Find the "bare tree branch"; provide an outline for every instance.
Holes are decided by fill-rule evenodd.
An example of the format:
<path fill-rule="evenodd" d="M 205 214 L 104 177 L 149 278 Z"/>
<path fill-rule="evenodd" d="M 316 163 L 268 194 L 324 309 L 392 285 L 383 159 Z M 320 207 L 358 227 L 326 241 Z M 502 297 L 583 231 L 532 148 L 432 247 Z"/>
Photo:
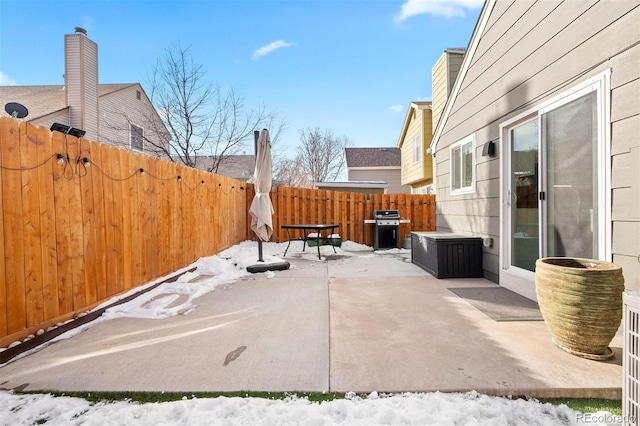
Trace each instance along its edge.
<path fill-rule="evenodd" d="M 277 163 L 273 163 L 273 180 L 275 185 L 281 186 L 305 188 L 312 188 L 312 183 L 308 178 L 304 168 L 302 164 L 300 164 L 298 159 L 289 159 L 285 157 Z"/>
<path fill-rule="evenodd" d="M 164 56 L 159 59 L 149 79 L 151 102 L 159 113 L 170 136 L 169 140 L 158 141 L 146 140 L 149 150 L 160 156 L 167 157 L 191 167 L 216 172 L 226 156 L 237 154 L 249 146 L 253 149 L 253 131 L 275 123 L 278 113 L 269 111 L 263 106 L 256 108 L 247 108 L 244 98 L 238 96 L 232 91 L 224 92 L 217 86 L 206 81 L 206 73 L 202 66 L 194 62 L 189 49 L 179 46 L 165 50 Z M 276 138 L 284 127 L 284 121 L 280 121 L 275 132 Z"/>
<path fill-rule="evenodd" d="M 344 149 L 351 145 L 351 141 L 345 136 L 336 137 L 331 130 L 324 130 L 307 128 L 300 131 L 300 140 L 301 144 L 296 148 L 296 160 L 298 164 L 304 171 L 307 181 L 311 183 L 316 182 L 335 181 L 340 175 L 345 165 Z"/>

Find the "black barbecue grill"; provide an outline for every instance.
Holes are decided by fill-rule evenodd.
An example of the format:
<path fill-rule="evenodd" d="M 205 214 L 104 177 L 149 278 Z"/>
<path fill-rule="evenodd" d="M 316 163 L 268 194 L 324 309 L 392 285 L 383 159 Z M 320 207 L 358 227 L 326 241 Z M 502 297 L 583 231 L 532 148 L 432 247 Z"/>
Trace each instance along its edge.
<path fill-rule="evenodd" d="M 374 249 L 395 248 L 400 248 L 399 228 L 400 220 L 399 210 L 374 210 L 374 218 L 375 222 L 374 231 Z"/>

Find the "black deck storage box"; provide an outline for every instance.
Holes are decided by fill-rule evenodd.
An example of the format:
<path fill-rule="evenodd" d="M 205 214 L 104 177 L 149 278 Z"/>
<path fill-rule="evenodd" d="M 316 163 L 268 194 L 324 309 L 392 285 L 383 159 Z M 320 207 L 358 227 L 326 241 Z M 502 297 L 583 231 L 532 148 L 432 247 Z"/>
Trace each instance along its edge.
<path fill-rule="evenodd" d="M 468 237 L 449 233 L 427 232 L 411 232 L 411 241 L 412 262 L 428 272 L 438 278 L 483 278 L 482 259 L 482 239 L 478 237 Z"/>

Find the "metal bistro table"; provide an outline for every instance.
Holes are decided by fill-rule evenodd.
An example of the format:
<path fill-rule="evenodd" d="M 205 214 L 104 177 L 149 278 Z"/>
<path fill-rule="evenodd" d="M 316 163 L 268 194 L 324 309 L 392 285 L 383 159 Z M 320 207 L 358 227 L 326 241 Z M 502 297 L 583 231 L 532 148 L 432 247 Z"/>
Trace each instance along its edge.
<path fill-rule="evenodd" d="M 322 232 L 327 230 L 331 231 L 327 235 L 333 234 L 333 230 L 340 226 L 336 224 L 296 224 L 292 225 L 281 225 L 281 228 L 287 231 L 289 241 L 284 254 L 285 257 L 292 240 L 298 240 L 303 241 L 303 251 L 305 251 L 307 241 L 314 240 L 317 242 L 318 254 L 319 259 L 321 259 L 320 248 L 323 239 Z M 303 238 L 291 238 L 290 230 L 297 230 L 302 230 L 303 234 Z M 316 232 L 316 237 L 310 237 L 307 235 L 311 232 Z M 334 253 L 336 253 L 334 244 L 329 244 L 332 246 Z"/>

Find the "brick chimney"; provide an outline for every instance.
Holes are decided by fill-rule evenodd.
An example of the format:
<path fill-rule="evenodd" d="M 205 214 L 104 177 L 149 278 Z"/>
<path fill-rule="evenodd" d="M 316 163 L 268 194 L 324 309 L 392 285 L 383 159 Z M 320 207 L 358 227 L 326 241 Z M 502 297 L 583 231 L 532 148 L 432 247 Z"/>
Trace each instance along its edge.
<path fill-rule="evenodd" d="M 70 115 L 69 124 L 74 127 L 86 130 L 86 138 L 95 141 L 99 140 L 98 111 L 98 45 L 87 37 L 87 30 L 75 26 L 75 33 L 65 35 L 65 84 L 66 102 L 70 109 Z"/>

